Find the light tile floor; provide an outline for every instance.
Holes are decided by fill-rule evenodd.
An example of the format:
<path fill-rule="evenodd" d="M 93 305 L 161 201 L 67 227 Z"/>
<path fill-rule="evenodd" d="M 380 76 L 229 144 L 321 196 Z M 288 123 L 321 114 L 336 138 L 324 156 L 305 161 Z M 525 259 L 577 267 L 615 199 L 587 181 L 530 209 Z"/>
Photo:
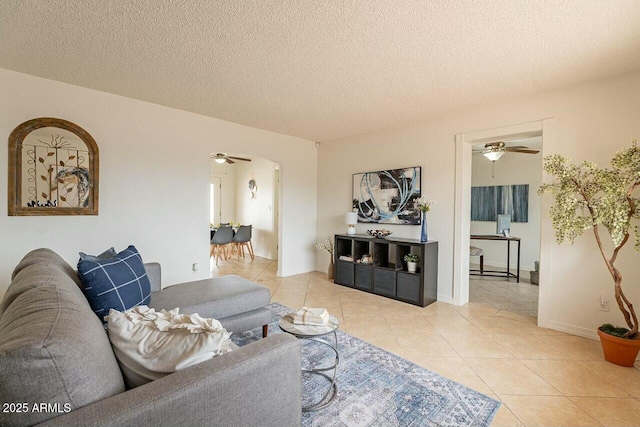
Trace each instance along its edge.
<path fill-rule="evenodd" d="M 538 286 L 534 285 L 529 282 L 529 272 L 525 272 L 521 271 L 520 284 L 513 278 L 508 279 L 490 276 L 482 276 L 470 275 L 469 298 L 470 302 L 492 307 L 528 316 L 537 317 L 538 305 Z M 471 265 L 470 268 L 474 269 L 478 269 L 479 265 Z"/>
<path fill-rule="evenodd" d="M 333 284 L 324 273 L 315 272 L 283 278 L 276 277 L 277 263 L 259 257 L 252 261 L 248 257 L 237 261 L 220 261 L 220 267 L 212 266 L 212 276 L 236 274 L 269 287 L 273 300 L 294 309 L 304 305 L 325 307 L 339 318 L 344 331 L 503 402 L 492 426 L 640 426 L 640 369 L 617 367 L 604 360 L 599 342 L 537 327 L 534 318 L 478 303 L 470 303 L 461 307 L 438 302 L 422 308 Z"/>

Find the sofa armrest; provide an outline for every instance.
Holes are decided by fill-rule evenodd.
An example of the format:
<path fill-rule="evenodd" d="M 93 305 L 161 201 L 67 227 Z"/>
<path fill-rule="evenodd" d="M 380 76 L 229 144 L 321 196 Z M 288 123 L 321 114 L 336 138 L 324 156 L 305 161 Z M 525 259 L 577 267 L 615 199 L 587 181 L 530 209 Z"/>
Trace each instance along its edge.
<path fill-rule="evenodd" d="M 144 266 L 151 285 L 151 292 L 161 291 L 161 265 L 156 262 L 152 262 L 148 263 L 145 263 Z"/>
<path fill-rule="evenodd" d="M 290 335 L 282 333 L 274 335 L 197 365 L 120 394 L 86 406 L 44 422 L 39 426 L 68 426 L 72 425 L 95 426 L 301 426 L 301 358 L 299 341 Z"/>

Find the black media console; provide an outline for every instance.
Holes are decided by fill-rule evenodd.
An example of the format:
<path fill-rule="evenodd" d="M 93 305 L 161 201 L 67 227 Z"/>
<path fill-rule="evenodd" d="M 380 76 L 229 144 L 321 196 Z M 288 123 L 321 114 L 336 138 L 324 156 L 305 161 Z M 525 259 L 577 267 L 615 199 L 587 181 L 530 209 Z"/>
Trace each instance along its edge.
<path fill-rule="evenodd" d="M 374 238 L 367 235 L 345 235 L 335 235 L 335 284 L 354 288 L 424 307 L 437 300 L 437 292 L 438 242 L 433 240 L 422 244 L 419 240 L 396 238 Z M 403 256 L 413 252 L 419 256 L 419 261 L 416 273 L 409 272 Z M 361 262 L 364 255 L 371 255 L 371 263 Z M 339 259 L 349 256 L 352 260 Z"/>

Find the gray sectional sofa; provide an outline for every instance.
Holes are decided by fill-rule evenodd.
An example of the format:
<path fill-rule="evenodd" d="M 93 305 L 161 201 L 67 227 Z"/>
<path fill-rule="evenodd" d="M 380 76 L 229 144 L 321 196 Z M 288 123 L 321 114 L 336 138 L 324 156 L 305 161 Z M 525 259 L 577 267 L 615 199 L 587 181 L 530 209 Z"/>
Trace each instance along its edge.
<path fill-rule="evenodd" d="M 284 426 L 301 425 L 301 398 L 300 343 L 289 334 L 277 334 L 131 390 L 126 390 L 123 378 L 102 323 L 91 309 L 79 286 L 79 280 L 75 270 L 52 250 L 39 249 L 26 255 L 14 270 L 11 283 L 0 305 L 0 402 L 5 410 L 0 411 L 0 426 L 46 425 L 51 426 Z M 167 288 L 167 294 L 160 290 L 160 270 L 158 265 L 148 265 L 148 270 L 155 291 L 150 305 L 159 308 L 173 308 L 171 297 L 196 304 L 192 307 L 203 309 L 202 316 L 214 315 L 218 309 L 223 325 L 239 331 L 248 324 L 254 325 L 264 321 L 264 306 L 247 309 L 249 321 L 230 308 L 237 307 L 241 300 L 252 299 L 257 306 L 262 298 L 254 290 L 247 291 L 251 296 L 239 296 L 228 289 L 218 295 L 199 281 L 191 289 L 186 284 Z M 243 286 L 243 281 L 234 279 L 235 286 Z"/>

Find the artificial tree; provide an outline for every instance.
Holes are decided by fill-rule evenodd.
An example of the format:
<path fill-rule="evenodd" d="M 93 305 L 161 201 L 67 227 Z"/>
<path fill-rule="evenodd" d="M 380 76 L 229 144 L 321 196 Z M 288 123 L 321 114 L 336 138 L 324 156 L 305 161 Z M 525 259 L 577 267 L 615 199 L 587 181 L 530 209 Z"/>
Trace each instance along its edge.
<path fill-rule="evenodd" d="M 640 200 L 635 194 L 640 184 L 640 151 L 634 139 L 631 147 L 623 149 L 615 154 L 611 162 L 611 169 L 600 168 L 594 163 L 585 161 L 579 165 L 573 165 L 568 158 L 559 155 L 545 156 L 544 171 L 556 178 L 556 182 L 542 185 L 538 191 L 539 194 L 550 192 L 555 196 L 555 202 L 550 211 L 556 238 L 559 244 L 566 240 L 572 242 L 587 229 L 592 228 L 599 250 L 614 281 L 615 296 L 617 304 L 624 317 L 629 330 L 621 334 L 623 338 L 635 339 L 640 338 L 638 331 L 638 319 L 632 303 L 628 300 L 622 289 L 622 274 L 614 265 L 620 251 L 629 240 L 632 221 L 640 219 L 638 207 Z M 601 225 L 609 232 L 614 247 L 611 256 L 607 254 L 601 238 Z M 638 225 L 635 225 L 635 250 L 640 250 L 640 234 Z"/>

